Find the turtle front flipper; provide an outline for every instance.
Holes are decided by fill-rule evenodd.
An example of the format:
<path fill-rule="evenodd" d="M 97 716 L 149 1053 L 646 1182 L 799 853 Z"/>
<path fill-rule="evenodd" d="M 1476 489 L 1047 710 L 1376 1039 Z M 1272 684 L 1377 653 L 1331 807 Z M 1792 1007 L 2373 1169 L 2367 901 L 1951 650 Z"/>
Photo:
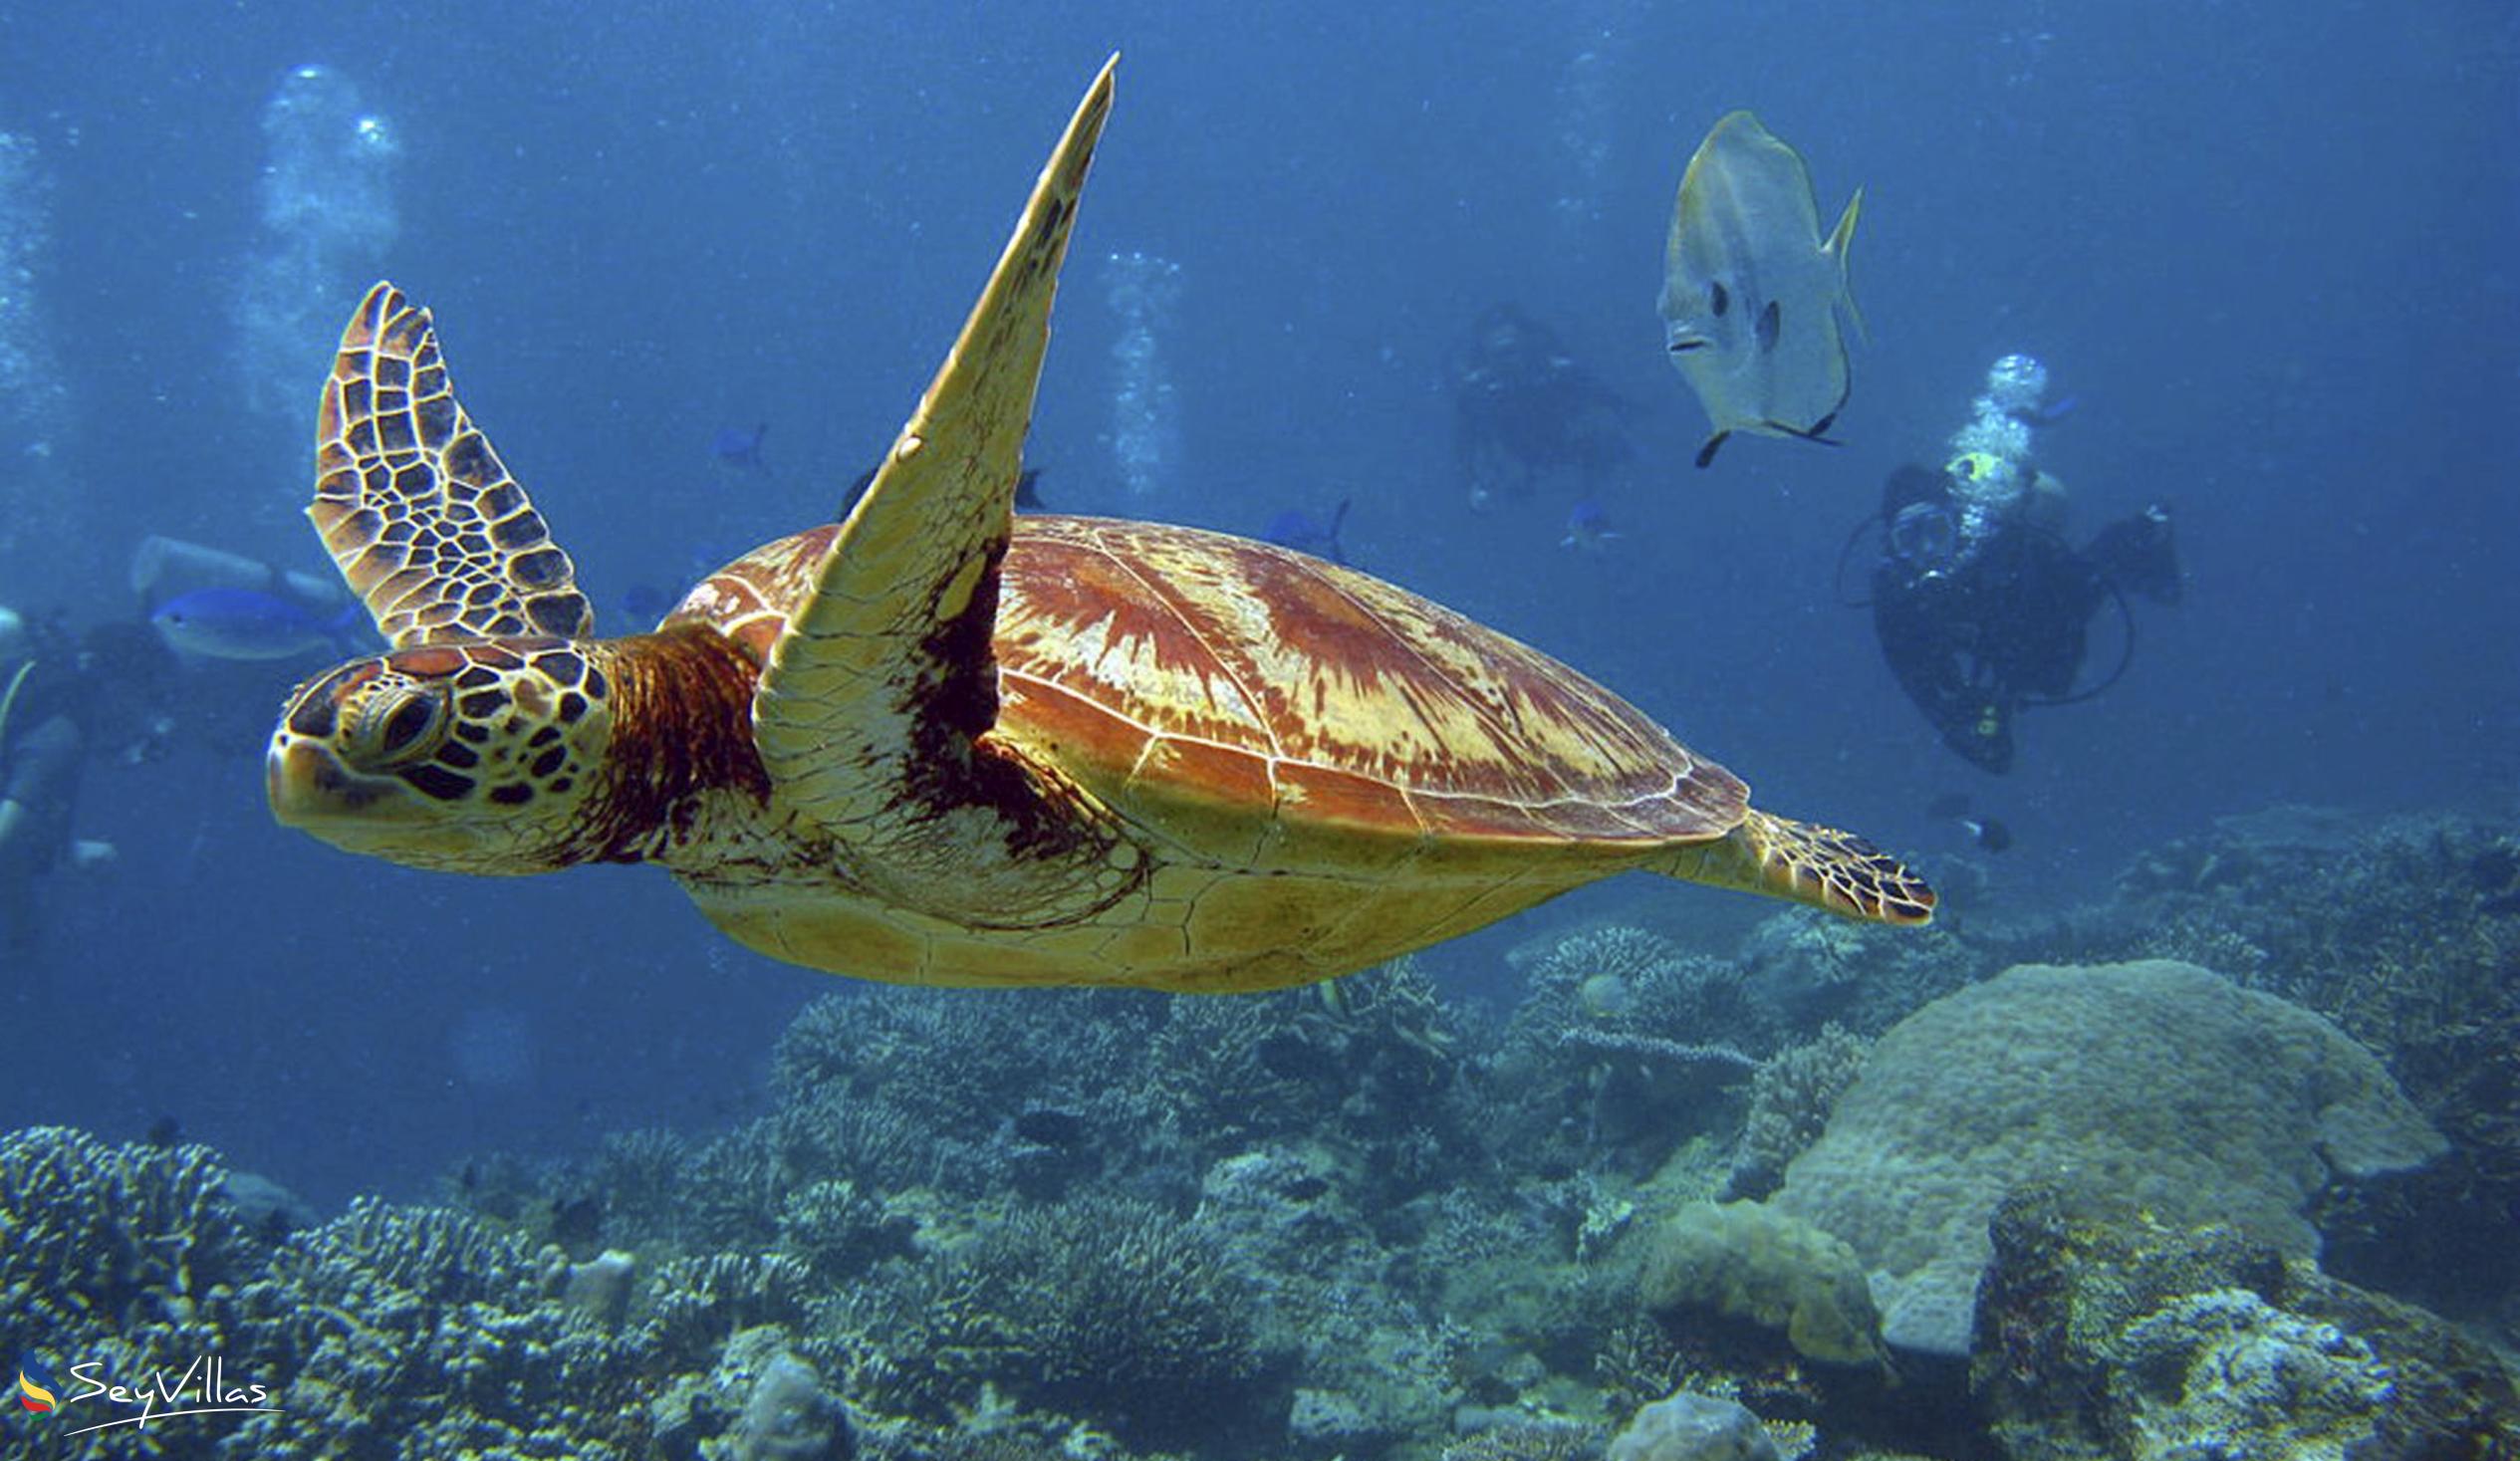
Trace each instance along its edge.
<path fill-rule="evenodd" d="M 587 636 L 593 629 L 593 607 L 576 586 L 571 558 L 554 543 L 543 519 L 456 399 L 428 315 L 386 281 L 372 287 L 345 332 L 320 407 L 315 498 L 307 511 L 344 578 L 395 648 L 505 636 Z"/>
<path fill-rule="evenodd" d="M 1649 865 L 1666 875 L 1808 903 L 1845 916 L 1899 925 L 1930 923 L 1937 900 L 1933 888 L 1899 861 L 1854 834 L 1751 810 L 1726 837 L 1681 848 L 1667 860 Z"/>
<path fill-rule="evenodd" d="M 1114 895 L 1110 870 L 1076 804 L 1004 748 L 981 743 L 999 712 L 994 639 L 1001 563 L 1010 543 L 1024 445 L 1049 333 L 1049 317 L 1079 198 L 1112 99 L 1114 56 L 1089 89 L 1035 185 L 1023 214 L 948 357 L 831 547 L 769 655 L 754 701 L 755 741 L 776 789 L 805 824 L 834 840 L 843 870 L 896 903 L 1017 924 L 1060 920 Z"/>

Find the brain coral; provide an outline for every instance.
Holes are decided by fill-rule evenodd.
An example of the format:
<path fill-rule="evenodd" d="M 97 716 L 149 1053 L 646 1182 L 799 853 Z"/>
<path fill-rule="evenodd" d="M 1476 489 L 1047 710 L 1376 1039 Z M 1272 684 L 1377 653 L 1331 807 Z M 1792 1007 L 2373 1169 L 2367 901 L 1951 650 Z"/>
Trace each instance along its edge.
<path fill-rule="evenodd" d="M 2355 1177 L 2419 1164 L 2444 1146 L 2374 1057 L 2318 1015 L 2190 964 L 2161 960 L 2094 967 L 2022 966 L 1924 1006 L 1880 1039 L 1862 1076 L 1840 1100 L 1821 1139 L 1792 1163 L 1775 1205 L 1848 1241 L 1871 1269 L 1888 1340 L 1901 1348 L 1966 1353 L 1977 1278 L 1988 1257 L 1987 1219 L 2007 1189 L 2031 1179 L 2060 1184 L 2096 1214 L 2144 1210 L 2169 1223 L 2229 1222 L 2295 1256 L 2315 1257 L 2320 1238 L 2301 1210 L 2333 1172 Z"/>

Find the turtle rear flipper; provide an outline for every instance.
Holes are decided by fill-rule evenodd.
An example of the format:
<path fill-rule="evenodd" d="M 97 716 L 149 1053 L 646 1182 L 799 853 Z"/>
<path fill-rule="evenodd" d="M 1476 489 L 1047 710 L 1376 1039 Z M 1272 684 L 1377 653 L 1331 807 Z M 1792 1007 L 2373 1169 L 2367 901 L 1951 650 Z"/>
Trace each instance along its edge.
<path fill-rule="evenodd" d="M 1044 805 L 1032 774 L 977 745 L 998 718 L 994 633 L 999 570 L 1013 532 L 1015 502 L 1056 284 L 1093 151 L 1111 106 L 1115 56 L 1091 86 L 1035 185 L 1022 217 L 946 361 L 844 525 L 769 655 L 754 701 L 755 741 L 776 788 L 802 816 L 862 854 L 850 859 L 917 904 L 1031 895 L 936 879 L 999 844 L 1000 868 L 1018 882 L 1045 862 L 1074 863 L 1067 812 Z M 937 846 L 943 825 L 952 824 L 955 847 Z"/>
<path fill-rule="evenodd" d="M 1669 858 L 1649 865 L 1666 875 L 1804 902 L 1849 917 L 1900 925 L 1919 925 L 1931 922 L 1937 898 L 1928 883 L 1864 838 L 1837 830 L 1753 810 L 1725 837 L 1680 848 Z"/>
<path fill-rule="evenodd" d="M 411 304 L 390 282 L 378 282 L 367 295 L 346 330 L 320 405 L 315 496 L 307 511 L 342 574 L 386 640 L 396 648 L 508 636 L 584 637 L 593 633 L 593 607 L 575 585 L 574 564 L 455 396 L 427 311 Z"/>

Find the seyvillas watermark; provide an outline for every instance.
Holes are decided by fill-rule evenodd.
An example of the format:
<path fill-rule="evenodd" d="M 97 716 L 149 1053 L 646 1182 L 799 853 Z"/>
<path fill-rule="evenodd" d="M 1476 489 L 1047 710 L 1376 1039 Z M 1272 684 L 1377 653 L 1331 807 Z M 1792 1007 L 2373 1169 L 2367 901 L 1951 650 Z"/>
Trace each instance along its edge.
<path fill-rule="evenodd" d="M 68 1365 L 66 1385 L 54 1380 L 49 1369 L 31 1354 L 21 1359 L 18 1370 L 19 1401 L 27 1411 L 58 1413 L 64 1421 L 87 1421 L 62 1432 L 73 1436 L 125 1427 L 142 1428 L 179 1417 L 233 1414 L 281 1413 L 273 1388 L 258 1382 L 237 1383 L 229 1377 L 224 1357 L 204 1353 L 180 1371 L 161 1367 L 140 1372 L 133 1382 L 119 1383 L 105 1373 L 107 1362 L 100 1360 Z"/>

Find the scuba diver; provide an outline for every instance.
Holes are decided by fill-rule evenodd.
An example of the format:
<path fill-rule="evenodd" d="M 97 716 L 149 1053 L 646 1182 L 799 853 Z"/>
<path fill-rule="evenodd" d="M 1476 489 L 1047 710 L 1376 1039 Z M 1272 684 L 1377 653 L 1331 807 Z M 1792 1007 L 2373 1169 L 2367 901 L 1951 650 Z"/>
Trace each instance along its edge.
<path fill-rule="evenodd" d="M 1995 363 L 1971 421 L 1951 438 L 1952 456 L 1941 470 L 1906 464 L 1890 474 L 1878 516 L 1859 526 L 1856 537 L 1877 526 L 1884 538 L 1869 597 L 1882 653 L 1900 686 L 1952 751 L 1991 774 L 2008 771 L 2015 755 L 2014 724 L 2022 710 L 2087 700 L 2118 682 L 2132 660 L 2134 637 L 2129 592 L 2169 606 L 2179 602 L 2180 580 L 2168 511 L 2158 503 L 2106 527 L 2078 550 L 2062 536 L 2065 488 L 2030 462 L 2031 431 L 2060 413 L 2045 405 L 2047 371 L 2037 361 L 2016 354 Z M 2122 651 L 2115 667 L 2092 683 L 2082 678 L 2093 618 L 2114 604 L 2122 621 Z"/>
<path fill-rule="evenodd" d="M 1485 310 L 1473 324 L 1468 340 L 1454 352 L 1447 367 L 1455 408 L 1457 458 L 1474 508 L 1487 508 L 1499 493 L 1527 496 L 1544 474 L 1571 469 L 1589 486 L 1634 455 L 1622 424 L 1635 405 L 1607 387 L 1571 358 L 1552 330 L 1507 303 Z"/>
<path fill-rule="evenodd" d="M 32 619 L 0 607 L 0 968 L 19 967 L 39 950 L 42 930 L 37 888 L 47 874 L 111 864 L 119 855 L 112 843 L 80 838 L 75 827 L 82 785 L 93 766 L 136 766 L 190 750 L 228 764 L 254 753 L 267 740 L 270 704 L 287 683 L 287 670 L 253 662 L 279 659 L 281 636 L 317 610 L 295 609 L 296 619 L 268 609 L 287 605 L 281 594 L 340 593 L 317 580 L 231 553 L 152 536 L 132 556 L 131 579 L 141 613 L 98 621 L 75 632 L 61 611 Z M 203 606 L 231 608 L 241 603 L 256 611 L 178 625 L 170 609 Z M 313 648 L 329 647 L 330 637 L 317 632 Z"/>
<path fill-rule="evenodd" d="M 0 607 L 0 955 L 16 968 L 36 952 L 40 936 L 35 895 L 37 880 L 60 865 L 92 866 L 114 859 L 112 845 L 78 840 L 73 833 L 73 821 L 90 744 L 89 678 L 79 671 L 77 646 L 57 618 L 31 624 L 14 609 Z"/>

